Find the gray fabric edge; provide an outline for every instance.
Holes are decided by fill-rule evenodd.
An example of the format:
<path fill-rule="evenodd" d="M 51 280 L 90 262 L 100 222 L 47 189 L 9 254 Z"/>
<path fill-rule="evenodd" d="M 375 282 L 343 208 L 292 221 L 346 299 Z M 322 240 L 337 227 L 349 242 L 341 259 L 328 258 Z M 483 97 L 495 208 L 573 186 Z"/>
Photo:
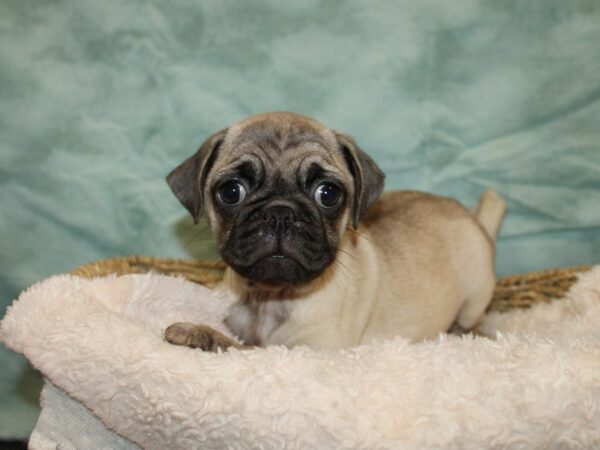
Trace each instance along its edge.
<path fill-rule="evenodd" d="M 32 450 L 53 450 L 57 449 L 66 450 L 100 450 L 104 449 L 127 450 L 141 449 L 138 445 L 121 436 L 109 429 L 87 408 L 81 403 L 70 396 L 46 379 L 41 393 L 40 402 L 42 410 L 29 440 L 28 448 Z"/>

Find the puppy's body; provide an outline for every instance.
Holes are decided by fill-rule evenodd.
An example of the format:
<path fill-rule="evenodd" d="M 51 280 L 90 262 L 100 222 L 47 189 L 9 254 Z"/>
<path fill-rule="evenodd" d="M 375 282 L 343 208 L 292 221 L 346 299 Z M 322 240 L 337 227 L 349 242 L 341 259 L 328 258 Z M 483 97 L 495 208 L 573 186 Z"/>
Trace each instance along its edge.
<path fill-rule="evenodd" d="M 222 287 L 241 299 L 233 308 L 227 321 L 228 326 L 247 343 L 258 345 L 280 344 L 289 346 L 304 344 L 314 346 L 337 348 L 365 343 L 377 338 L 400 336 L 416 341 L 436 336 L 441 331 L 448 330 L 455 320 L 461 328 L 468 330 L 477 325 L 491 297 L 495 281 L 493 266 L 493 241 L 474 217 L 455 201 L 418 192 L 390 192 L 384 194 L 374 206 L 357 232 L 349 230 L 341 241 L 338 258 L 322 277 L 299 289 L 263 289 L 228 268 Z"/>
<path fill-rule="evenodd" d="M 504 213 L 505 203 L 492 192 L 485 193 L 473 215 L 453 200 L 418 192 L 391 192 L 382 195 L 383 173 L 349 136 L 331 130 L 309 118 L 289 113 L 271 113 L 252 117 L 211 136 L 196 154 L 184 162 L 169 175 L 168 181 L 178 198 L 196 219 L 205 208 L 223 258 L 229 266 L 221 287 L 239 298 L 227 319 L 227 324 L 246 344 L 257 345 L 280 344 L 290 346 L 302 344 L 334 348 L 345 347 L 393 336 L 402 336 L 415 341 L 432 337 L 456 324 L 463 329 L 470 329 L 478 324 L 491 297 L 494 284 L 494 240 Z M 198 328 L 190 324 L 175 324 L 166 331 L 166 339 L 173 343 L 212 349 L 236 344 L 217 336 L 211 340 L 205 327 Z"/>

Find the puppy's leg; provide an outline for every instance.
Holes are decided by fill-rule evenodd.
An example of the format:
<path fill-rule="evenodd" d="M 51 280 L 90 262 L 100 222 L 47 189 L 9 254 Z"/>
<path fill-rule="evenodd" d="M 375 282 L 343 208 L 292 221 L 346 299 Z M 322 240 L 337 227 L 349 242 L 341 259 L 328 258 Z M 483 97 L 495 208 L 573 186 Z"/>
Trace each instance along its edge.
<path fill-rule="evenodd" d="M 172 344 L 176 345 L 187 346 L 193 348 L 198 348 L 205 351 L 217 352 L 219 349 L 226 350 L 230 347 L 241 349 L 246 349 L 253 348 L 238 343 L 233 339 L 206 325 L 199 325 L 183 322 L 179 322 L 169 326 L 165 331 L 164 336 L 165 340 Z"/>
<path fill-rule="evenodd" d="M 466 335 L 470 335 L 484 337 L 489 337 L 482 332 L 479 328 L 480 323 L 469 329 L 464 329 L 455 321 L 447 332 L 451 334 L 459 336 Z"/>
<path fill-rule="evenodd" d="M 457 327 L 463 331 L 472 332 L 477 335 L 483 335 L 478 329 L 484 319 L 485 311 L 492 298 L 495 285 L 495 277 L 491 270 L 487 275 L 483 277 L 467 297 L 462 307 L 459 311 L 453 328 Z"/>

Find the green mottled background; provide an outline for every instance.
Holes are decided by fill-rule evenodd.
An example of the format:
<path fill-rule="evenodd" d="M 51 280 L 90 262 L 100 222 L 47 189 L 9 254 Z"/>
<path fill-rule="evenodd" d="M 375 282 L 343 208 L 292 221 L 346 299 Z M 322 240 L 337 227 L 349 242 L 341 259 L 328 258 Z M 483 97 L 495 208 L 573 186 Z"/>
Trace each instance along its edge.
<path fill-rule="evenodd" d="M 0 314 L 21 289 L 40 279 L 96 259 L 131 254 L 166 256 L 214 256 L 214 248 L 203 228 L 194 228 L 163 181 L 164 174 L 193 151 L 211 132 L 252 113 L 273 110 L 291 110 L 310 115 L 331 126 L 350 132 L 386 171 L 388 188 L 422 189 L 456 197 L 471 206 L 485 186 L 494 187 L 508 199 L 510 210 L 499 244 L 498 274 L 600 261 L 600 1 L 553 0 L 503 1 L 454 0 L 450 1 L 239 1 L 109 0 L 51 1 L 1 0 L 0 15 Z M 0 346 L 0 437 L 26 437 L 35 419 L 39 379 L 20 358 Z"/>

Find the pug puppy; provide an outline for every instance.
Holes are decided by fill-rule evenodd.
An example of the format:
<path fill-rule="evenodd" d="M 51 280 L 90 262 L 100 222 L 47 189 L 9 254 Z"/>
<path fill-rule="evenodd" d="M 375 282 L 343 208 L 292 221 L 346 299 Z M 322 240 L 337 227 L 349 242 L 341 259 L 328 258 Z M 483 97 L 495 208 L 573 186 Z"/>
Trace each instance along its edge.
<path fill-rule="evenodd" d="M 398 335 L 416 341 L 434 337 L 454 326 L 469 331 L 480 323 L 494 290 L 494 242 L 505 211 L 505 202 L 492 191 L 485 192 L 473 214 L 453 200 L 420 192 L 383 192 L 384 173 L 350 136 L 330 129 L 308 117 L 286 112 L 255 115 L 210 136 L 197 152 L 172 171 L 166 179 L 175 195 L 197 221 L 205 210 L 227 269 L 220 287 L 238 298 L 225 322 L 242 344 L 202 324 L 179 323 L 169 326 L 164 337 L 173 344 L 211 350 L 280 344 L 285 346 L 306 345 L 325 348 L 348 347 Z"/>

